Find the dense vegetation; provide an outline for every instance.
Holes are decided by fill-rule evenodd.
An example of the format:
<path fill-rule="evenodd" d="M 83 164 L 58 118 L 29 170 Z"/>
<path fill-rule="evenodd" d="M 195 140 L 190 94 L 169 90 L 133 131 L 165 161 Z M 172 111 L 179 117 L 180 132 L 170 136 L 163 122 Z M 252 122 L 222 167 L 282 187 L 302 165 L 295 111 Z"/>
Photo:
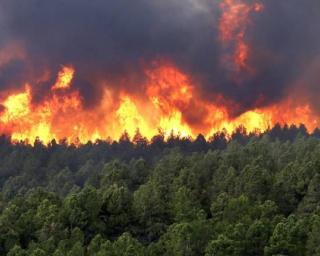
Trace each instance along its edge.
<path fill-rule="evenodd" d="M 276 127 L 262 135 L 247 134 L 240 128 L 228 141 L 223 133 L 217 134 L 207 142 L 200 136 L 194 141 L 172 137 L 166 143 L 160 134 L 149 143 L 137 132 L 133 144 L 125 134 L 120 141 L 111 143 L 102 141 L 76 146 L 53 142 L 47 147 L 37 140 L 33 147 L 25 143 L 13 144 L 5 137 L 0 138 L 0 254 L 12 256 L 31 255 L 105 256 L 138 255 L 196 256 L 281 255 L 320 255 L 320 131 L 308 136 L 304 127 Z"/>

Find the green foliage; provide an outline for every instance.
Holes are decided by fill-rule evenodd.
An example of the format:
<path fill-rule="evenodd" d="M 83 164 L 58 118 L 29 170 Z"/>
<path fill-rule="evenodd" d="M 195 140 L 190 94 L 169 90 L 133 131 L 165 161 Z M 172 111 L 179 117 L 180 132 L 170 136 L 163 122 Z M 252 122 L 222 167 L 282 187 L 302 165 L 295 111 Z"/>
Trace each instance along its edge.
<path fill-rule="evenodd" d="M 15 245 L 8 253 L 7 255 L 10 256 L 27 256 L 27 254 L 25 250 L 24 250 L 19 246 Z"/>
<path fill-rule="evenodd" d="M 130 214 L 132 210 L 132 196 L 127 188 L 122 186 L 120 187 L 115 184 L 107 188 L 103 193 L 102 199 L 103 201 L 100 212 L 104 215 L 105 219 L 104 219 L 106 224 L 107 232 L 111 234 L 116 234 L 125 228 L 130 222 L 130 218 L 133 218 Z"/>
<path fill-rule="evenodd" d="M 306 244 L 307 250 L 307 251 L 306 255 L 311 256 L 319 256 L 320 254 L 320 216 L 316 215 L 312 217 L 311 230 L 309 236 L 308 234 L 307 246 Z"/>
<path fill-rule="evenodd" d="M 307 238 L 308 226 L 305 219 L 300 219 L 302 220 L 297 219 L 293 216 L 291 216 L 277 224 L 269 241 L 269 245 L 265 247 L 265 255 L 294 255 L 301 256 L 305 255 L 306 248 L 305 247 Z"/>
<path fill-rule="evenodd" d="M 240 255 L 239 248 L 237 248 L 237 244 L 232 240 L 228 238 L 224 235 L 219 235 L 217 239 L 213 240 L 209 243 L 207 248 L 206 251 L 205 256 L 235 256 Z"/>
<path fill-rule="evenodd" d="M 165 143 L 162 136 L 155 138 L 149 145 L 141 135 L 134 137 L 135 144 L 130 142 L 125 135 L 118 144 L 99 141 L 78 147 L 54 142 L 46 147 L 39 142 L 32 146 L 21 144 L 0 143 L 0 151 L 4 153 L 0 160 L 0 255 L 19 256 L 33 255 L 72 256 L 220 256 L 267 256 L 277 255 L 300 256 L 320 256 L 320 140 L 314 137 L 293 136 L 288 127 L 283 139 L 272 139 L 272 132 L 260 137 L 236 133 L 229 142 L 222 134 L 218 135 L 209 143 L 200 136 L 194 141 L 172 137 Z"/>

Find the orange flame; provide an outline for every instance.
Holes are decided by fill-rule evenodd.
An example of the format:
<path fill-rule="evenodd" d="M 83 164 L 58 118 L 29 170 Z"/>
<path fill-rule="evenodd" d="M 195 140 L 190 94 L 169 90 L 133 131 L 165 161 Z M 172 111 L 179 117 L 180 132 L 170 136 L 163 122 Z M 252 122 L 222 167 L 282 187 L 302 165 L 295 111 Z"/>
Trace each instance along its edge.
<path fill-rule="evenodd" d="M 74 73 L 75 72 L 73 67 L 67 66 L 63 66 L 61 71 L 59 72 L 57 80 L 55 84 L 52 88 L 52 90 L 63 89 L 71 88 L 70 87 L 71 83 L 73 79 Z"/>
<path fill-rule="evenodd" d="M 18 93 L 9 95 L 1 102 L 3 110 L 0 114 L 0 122 L 1 132 L 9 133 L 13 140 L 27 140 L 31 142 L 38 138 L 47 143 L 54 139 L 66 139 L 70 142 L 77 142 L 84 143 L 91 140 L 111 138 L 117 140 L 125 130 L 132 139 L 138 128 L 142 135 L 150 139 L 161 131 L 167 138 L 172 134 L 187 137 L 195 137 L 199 132 L 209 137 L 214 133 L 225 129 L 229 134 L 240 126 L 244 126 L 248 132 L 265 131 L 276 123 L 285 124 L 297 124 L 304 123 L 310 132 L 320 124 L 308 104 L 296 104 L 291 100 L 286 100 L 278 104 L 268 107 L 249 111 L 234 119 L 230 118 L 227 107 L 218 102 L 210 102 L 203 100 L 188 77 L 171 64 L 162 63 L 154 67 L 146 70 L 147 81 L 144 92 L 138 97 L 127 92 L 121 92 L 118 101 L 112 90 L 105 90 L 102 102 L 92 109 L 86 109 L 83 104 L 82 98 L 77 90 L 69 90 L 62 93 L 54 93 L 42 103 L 37 105 L 32 103 L 32 91 L 30 86 L 26 85 L 25 89 Z M 64 81 L 59 84 L 69 85 L 76 70 L 68 69 L 64 67 L 58 75 L 57 81 Z M 71 74 L 66 79 L 63 74 Z"/>
<path fill-rule="evenodd" d="M 238 70 L 251 70 L 248 64 L 249 52 L 249 46 L 245 40 L 245 36 L 247 28 L 250 23 L 249 17 L 252 12 L 261 12 L 263 9 L 263 5 L 260 3 L 254 3 L 249 5 L 242 0 L 224 0 L 220 5 L 222 12 L 219 28 L 221 41 L 223 42 L 226 48 L 230 48 L 231 44 L 235 44 L 232 56 L 227 55 L 225 62 L 229 62 L 230 59 L 235 63 Z"/>

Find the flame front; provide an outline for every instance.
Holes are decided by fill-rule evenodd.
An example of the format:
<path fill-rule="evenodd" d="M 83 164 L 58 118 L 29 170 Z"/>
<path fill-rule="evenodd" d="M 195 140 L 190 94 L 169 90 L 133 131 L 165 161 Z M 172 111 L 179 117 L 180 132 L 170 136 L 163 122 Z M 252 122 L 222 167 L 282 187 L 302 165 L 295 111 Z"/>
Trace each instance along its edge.
<path fill-rule="evenodd" d="M 222 79 L 218 89 L 214 87 L 206 88 L 197 80 L 198 76 L 204 76 L 204 80 L 212 80 L 212 75 L 207 73 L 211 66 L 204 65 L 205 72 L 193 72 L 188 65 L 184 66 L 180 58 L 176 62 L 174 56 L 157 54 L 146 60 L 141 57 L 143 65 L 139 66 L 139 79 L 133 84 L 122 86 L 121 82 L 127 83 L 127 78 L 117 73 L 120 78 L 107 80 L 114 74 L 102 74 L 104 66 L 97 70 L 88 66 L 95 61 L 89 58 L 88 63 L 61 63 L 55 63 L 54 67 L 61 64 L 61 70 L 54 74 L 49 70 L 36 72 L 31 69 L 21 70 L 28 74 L 26 79 L 0 91 L 0 133 L 9 134 L 14 141 L 25 140 L 31 142 L 38 138 L 47 144 L 53 139 L 66 139 L 70 142 L 84 143 L 98 139 L 119 139 L 125 131 L 132 139 L 138 131 L 149 140 L 160 132 L 167 138 L 172 135 L 195 138 L 200 132 L 208 138 L 217 132 L 224 130 L 231 133 L 241 126 L 245 127 L 248 132 L 263 132 L 277 124 L 305 124 L 309 132 L 319 126 L 319 119 L 314 110 L 315 106 L 290 92 L 283 98 L 284 91 L 280 91 L 281 97 L 270 97 L 262 104 L 258 104 L 267 94 L 252 87 L 244 88 L 247 81 L 259 82 L 255 75 L 264 72 L 253 65 L 255 59 L 263 58 L 268 52 L 255 56 L 257 49 L 253 47 L 248 35 L 252 26 L 252 18 L 267 8 L 258 0 L 247 1 L 243 0 L 222 0 L 219 5 L 221 13 L 217 26 L 218 43 L 221 48 L 217 60 Z M 9 65 L 11 60 L 23 60 L 28 63 L 29 56 L 22 44 L 13 43 L 0 51 L 0 68 L 6 67 L 9 71 L 19 65 Z M 228 87 L 225 91 L 220 87 L 239 84 L 243 86 L 237 88 L 238 92 L 243 89 L 249 94 L 258 95 L 257 99 L 250 97 L 249 103 L 241 93 L 235 97 Z M 91 90 L 99 93 L 101 97 L 88 108 L 86 100 L 87 95 Z M 192 47 L 182 49 L 190 51 L 183 60 L 195 59 L 197 65 L 191 65 L 196 69 L 200 65 Z M 109 57 L 115 60 L 115 74 L 118 67 L 115 55 Z M 129 58 L 136 56 L 140 49 L 133 51 Z M 122 69 L 130 73 L 130 63 Z M 196 9 L 205 15 L 202 9 L 200 4 Z M 24 84 L 23 88 L 17 91 L 18 84 Z M 280 61 L 276 56 L 270 56 L 270 59 Z M 85 87 L 88 78 L 91 87 Z M 167 49 L 160 47 L 161 53 Z M 252 108 L 243 113 L 248 106 Z M 265 65 L 268 70 L 271 66 Z M 83 83 L 80 87 L 77 82 Z M 206 97 L 206 92 L 211 97 Z M 240 114 L 235 109 L 240 109 Z M 234 118 L 234 113 L 239 115 Z M 128 75 L 128 81 L 132 79 Z M 122 55 L 117 51 L 117 55 Z"/>
<path fill-rule="evenodd" d="M 79 142 L 84 143 L 91 140 L 111 138 L 117 140 L 126 131 L 132 139 L 138 130 L 144 136 L 149 139 L 161 132 L 167 137 L 173 135 L 188 137 L 195 137 L 199 132 L 209 137 L 214 133 L 224 129 L 230 133 L 240 126 L 244 126 L 248 132 L 260 131 L 262 132 L 271 127 L 276 123 L 285 124 L 296 124 L 305 123 L 309 131 L 318 126 L 318 121 L 307 104 L 295 105 L 291 101 L 287 100 L 267 108 L 251 110 L 234 119 L 230 118 L 227 108 L 201 99 L 188 77 L 171 64 L 161 64 L 160 66 L 145 71 L 147 78 L 144 95 L 139 97 L 124 91 L 120 93 L 119 99 L 115 101 L 115 97 L 112 91 L 105 90 L 103 99 L 100 104 L 93 109 L 85 109 L 78 90 L 72 90 L 62 93 L 57 93 L 58 84 L 65 88 L 70 88 L 75 71 L 63 67 L 57 76 L 57 82 L 52 88 L 52 95 L 41 104 L 32 104 L 32 92 L 29 85 L 26 85 L 24 90 L 15 94 L 8 95 L 2 102 L 3 110 L 0 116 L 0 122 L 3 133 L 9 133 L 13 140 L 27 140 L 31 142 L 38 138 L 46 144 L 53 139 L 66 139 L 70 142 Z M 191 122 L 189 115 L 197 115 L 202 112 L 200 123 Z"/>

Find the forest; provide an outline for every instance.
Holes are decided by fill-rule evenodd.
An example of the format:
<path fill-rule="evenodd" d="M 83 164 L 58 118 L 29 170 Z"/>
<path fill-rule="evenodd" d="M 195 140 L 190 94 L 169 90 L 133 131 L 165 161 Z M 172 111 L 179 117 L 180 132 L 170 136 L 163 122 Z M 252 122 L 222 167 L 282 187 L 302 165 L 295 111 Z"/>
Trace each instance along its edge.
<path fill-rule="evenodd" d="M 134 138 L 129 138 L 125 132 L 118 142 L 100 140 L 81 145 L 69 144 L 65 141 L 53 141 L 47 145 L 38 140 L 31 144 L 24 142 L 14 143 L 6 136 L 0 137 L 0 255 L 19 256 L 64 256 L 162 256 L 255 256 L 264 255 L 313 256 L 320 255 L 320 129 L 309 134 L 304 126 L 276 126 L 262 134 L 257 133 L 249 134 L 241 127 L 230 136 L 221 131 L 207 140 L 201 134 L 194 140 L 171 135 L 167 140 L 160 134 L 148 142 L 138 131 Z"/>

